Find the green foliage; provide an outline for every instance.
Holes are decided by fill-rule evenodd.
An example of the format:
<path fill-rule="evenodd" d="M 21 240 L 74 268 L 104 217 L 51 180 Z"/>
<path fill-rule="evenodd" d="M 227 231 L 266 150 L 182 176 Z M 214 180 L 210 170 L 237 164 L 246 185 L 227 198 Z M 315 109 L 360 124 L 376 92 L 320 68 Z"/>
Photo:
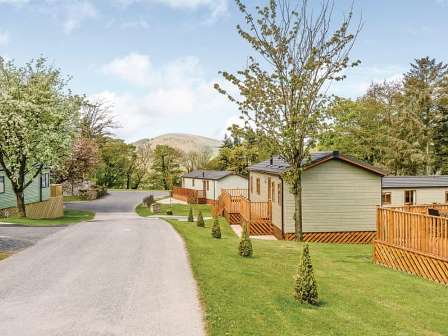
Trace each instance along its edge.
<path fill-rule="evenodd" d="M 339 150 L 363 160 L 384 168 L 390 173 L 396 175 L 429 175 L 448 172 L 448 70 L 447 65 L 426 58 L 417 60 L 401 82 L 374 84 L 365 95 L 355 101 L 344 99 L 338 99 L 329 109 L 330 122 L 327 128 L 320 136 L 319 148 L 326 150 Z"/>
<path fill-rule="evenodd" d="M 150 208 L 155 202 L 154 196 L 152 195 L 149 196 L 144 198 L 143 201 L 143 202 L 146 206 L 146 207 Z"/>
<path fill-rule="evenodd" d="M 200 227 L 205 227 L 205 223 L 203 217 L 202 211 L 199 211 L 197 218 L 197 226 Z"/>
<path fill-rule="evenodd" d="M 101 149 L 101 162 L 96 172 L 96 180 L 97 184 L 105 186 L 109 188 L 124 188 L 129 186 L 130 172 L 132 171 L 136 155 L 135 146 L 126 144 L 122 139 L 107 138 Z"/>
<path fill-rule="evenodd" d="M 166 215 L 171 215 L 169 216 L 173 215 L 173 211 L 171 210 L 167 210 L 166 213 Z"/>
<path fill-rule="evenodd" d="M 249 234 L 247 224 L 243 225 L 243 226 L 241 238 L 239 244 L 239 255 L 243 257 L 251 257 L 253 254 L 253 249 Z"/>
<path fill-rule="evenodd" d="M 297 274 L 295 278 L 294 296 L 297 301 L 301 303 L 307 303 L 317 305 L 319 302 L 316 279 L 314 277 L 314 273 L 308 244 L 304 244 L 303 250 L 300 263 L 298 267 Z"/>
<path fill-rule="evenodd" d="M 21 215 L 25 217 L 24 191 L 41 172 L 44 167 L 57 167 L 63 164 L 64 159 L 68 156 L 78 123 L 79 112 L 82 99 L 73 95 L 66 89 L 68 83 L 62 76 L 59 70 L 54 68 L 42 57 L 32 61 L 21 67 L 16 66 L 13 62 L 0 57 L 0 166 L 5 172 L 12 184 L 17 197 L 17 206 Z"/>
<path fill-rule="evenodd" d="M 250 165 L 266 159 L 270 157 L 269 143 L 262 135 L 249 128 L 242 128 L 237 125 L 233 125 L 227 129 L 230 132 L 230 136 L 225 135 L 223 145 L 220 149 L 218 154 L 208 165 L 209 169 L 225 170 L 229 170 L 241 175 L 245 176 L 249 175 L 247 169 Z"/>
<path fill-rule="evenodd" d="M 234 95 L 216 83 L 215 88 L 232 102 L 236 103 L 246 123 L 246 128 L 253 128 L 258 137 L 265 139 L 271 153 L 279 154 L 289 165 L 289 170 L 284 177 L 294 195 L 296 216 L 295 229 L 296 237 L 302 237 L 301 191 L 302 187 L 302 164 L 316 143 L 318 135 L 326 119 L 325 109 L 330 99 L 326 93 L 328 83 L 345 79 L 344 69 L 360 65 L 359 61 L 350 62 L 349 55 L 360 28 L 351 29 L 352 12 L 348 13 L 339 25 L 332 22 L 331 0 L 324 1 L 318 10 L 308 1 L 301 1 L 292 6 L 289 0 L 271 0 L 264 6 L 255 7 L 253 14 L 243 0 L 236 0 L 237 5 L 244 18 L 245 25 L 238 25 L 237 29 L 239 34 L 259 57 L 250 57 L 245 69 L 234 73 L 222 72 L 224 79 L 238 89 L 239 96 Z"/>
<path fill-rule="evenodd" d="M 179 184 L 182 171 L 180 165 L 182 154 L 179 150 L 166 145 L 157 145 L 153 153 L 152 173 L 150 177 L 152 187 L 155 189 L 159 189 L 170 190 L 175 185 Z"/>
<path fill-rule="evenodd" d="M 217 218 L 216 216 L 213 221 L 212 229 L 211 233 L 213 238 L 219 239 L 222 237 L 220 225 L 218 216 Z"/>
<path fill-rule="evenodd" d="M 188 222 L 194 222 L 193 209 L 190 205 L 188 216 Z"/>

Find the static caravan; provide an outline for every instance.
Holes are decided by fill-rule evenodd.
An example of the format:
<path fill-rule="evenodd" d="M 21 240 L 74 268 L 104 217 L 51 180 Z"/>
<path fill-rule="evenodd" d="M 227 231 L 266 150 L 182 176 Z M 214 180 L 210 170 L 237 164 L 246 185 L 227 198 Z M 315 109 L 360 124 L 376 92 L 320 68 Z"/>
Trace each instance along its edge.
<path fill-rule="evenodd" d="M 25 204 L 29 204 L 41 202 L 49 200 L 50 194 L 50 173 L 48 169 L 42 171 L 41 175 L 37 177 L 33 180 L 32 184 L 25 189 Z M 0 209 L 16 208 L 16 197 L 12 187 L 11 183 L 3 169 L 0 166 Z"/>
<path fill-rule="evenodd" d="M 383 178 L 382 193 L 382 206 L 400 206 L 407 205 L 430 204 L 434 203 L 443 204 L 448 203 L 448 176 L 387 176 Z"/>
<path fill-rule="evenodd" d="M 208 203 L 213 203 L 218 199 L 222 189 L 248 189 L 248 179 L 229 171 L 205 170 L 196 170 L 182 176 L 182 188 L 197 191 L 201 193 Z"/>
<path fill-rule="evenodd" d="M 302 201 L 303 209 L 303 228 L 305 239 L 309 241 L 330 242 L 367 243 L 374 239 L 376 227 L 376 209 L 381 203 L 381 196 L 382 178 L 386 173 L 373 166 L 337 152 L 320 152 L 311 154 L 311 159 L 304 164 Z M 249 198 L 251 202 L 272 202 L 272 219 L 273 233 L 279 239 L 294 239 L 295 235 L 294 216 L 294 197 L 281 175 L 288 169 L 288 164 L 278 156 L 249 167 Z"/>

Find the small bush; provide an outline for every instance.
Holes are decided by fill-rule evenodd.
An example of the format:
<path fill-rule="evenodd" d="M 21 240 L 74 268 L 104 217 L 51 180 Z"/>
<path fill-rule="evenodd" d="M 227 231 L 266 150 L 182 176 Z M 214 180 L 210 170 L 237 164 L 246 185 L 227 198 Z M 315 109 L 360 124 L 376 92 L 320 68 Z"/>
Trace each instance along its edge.
<path fill-rule="evenodd" d="M 188 220 L 188 222 L 194 222 L 193 212 L 193 208 L 191 206 L 189 209 Z"/>
<path fill-rule="evenodd" d="M 244 225 L 239 246 L 239 252 L 240 256 L 245 257 L 251 257 L 253 254 L 253 250 L 251 241 L 249 235 L 247 225 Z"/>
<path fill-rule="evenodd" d="M 212 228 L 212 232 L 211 233 L 213 238 L 220 239 L 222 237 L 221 232 L 220 224 L 219 221 L 218 217 L 215 217 L 214 220 Z"/>
<path fill-rule="evenodd" d="M 169 216 L 173 215 L 173 211 L 171 210 L 167 210 L 166 213 L 166 215 L 171 215 Z"/>
<path fill-rule="evenodd" d="M 319 301 L 318 297 L 317 284 L 314 275 L 308 244 L 304 244 L 303 251 L 295 280 L 294 296 L 297 301 L 301 303 L 308 303 L 313 305 L 317 305 Z"/>
<path fill-rule="evenodd" d="M 146 207 L 150 208 L 153 203 L 155 202 L 154 197 L 155 196 L 151 195 L 147 197 L 146 196 L 143 200 L 143 204 L 144 203 Z"/>
<path fill-rule="evenodd" d="M 203 218 L 202 211 L 199 211 L 197 218 L 197 226 L 200 227 L 205 227 L 205 223 Z"/>

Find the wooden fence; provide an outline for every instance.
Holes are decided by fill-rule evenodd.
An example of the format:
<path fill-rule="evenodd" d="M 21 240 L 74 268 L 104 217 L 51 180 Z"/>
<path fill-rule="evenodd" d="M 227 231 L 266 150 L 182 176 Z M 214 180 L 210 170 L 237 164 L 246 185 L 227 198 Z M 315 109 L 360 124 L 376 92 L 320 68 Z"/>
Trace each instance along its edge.
<path fill-rule="evenodd" d="M 206 196 L 204 191 L 202 190 L 198 190 L 186 188 L 177 187 L 173 187 L 172 195 L 175 199 L 184 201 L 186 202 L 195 204 L 200 203 L 206 203 Z"/>
<path fill-rule="evenodd" d="M 387 209 L 406 212 L 425 214 L 428 214 L 428 209 L 435 209 L 440 211 L 444 211 L 448 212 L 448 204 L 439 204 L 435 203 L 433 204 L 412 205 L 406 205 L 394 207 L 387 207 Z"/>
<path fill-rule="evenodd" d="M 272 202 L 252 202 L 245 198 L 241 198 L 240 206 L 240 210 L 242 223 L 248 225 L 249 233 L 252 235 L 273 235 L 272 218 Z"/>
<path fill-rule="evenodd" d="M 272 211 L 271 202 L 252 202 L 248 200 L 248 189 L 223 189 L 221 193 L 215 208 L 215 213 L 219 214 L 224 216 L 230 224 L 248 225 L 249 233 L 252 235 L 273 235 L 272 218 Z"/>
<path fill-rule="evenodd" d="M 374 261 L 377 263 L 442 283 L 448 284 L 448 218 L 432 216 L 418 213 L 423 208 L 419 207 L 415 207 L 413 212 L 408 212 L 387 208 L 379 208 L 377 211 L 377 234 L 374 246 Z"/>

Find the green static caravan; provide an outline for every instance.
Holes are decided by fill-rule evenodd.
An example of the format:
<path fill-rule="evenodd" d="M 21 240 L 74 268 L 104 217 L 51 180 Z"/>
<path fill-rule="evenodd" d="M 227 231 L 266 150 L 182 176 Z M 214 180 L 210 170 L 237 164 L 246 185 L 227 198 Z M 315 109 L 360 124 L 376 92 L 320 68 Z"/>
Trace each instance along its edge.
<path fill-rule="evenodd" d="M 39 176 L 35 178 L 31 184 L 25 189 L 25 204 L 28 204 L 40 202 L 48 200 L 50 196 L 50 170 L 46 167 Z M 12 208 L 16 207 L 16 196 L 14 192 L 12 187 L 11 182 L 6 175 L 5 171 L 0 167 L 0 209 Z"/>

